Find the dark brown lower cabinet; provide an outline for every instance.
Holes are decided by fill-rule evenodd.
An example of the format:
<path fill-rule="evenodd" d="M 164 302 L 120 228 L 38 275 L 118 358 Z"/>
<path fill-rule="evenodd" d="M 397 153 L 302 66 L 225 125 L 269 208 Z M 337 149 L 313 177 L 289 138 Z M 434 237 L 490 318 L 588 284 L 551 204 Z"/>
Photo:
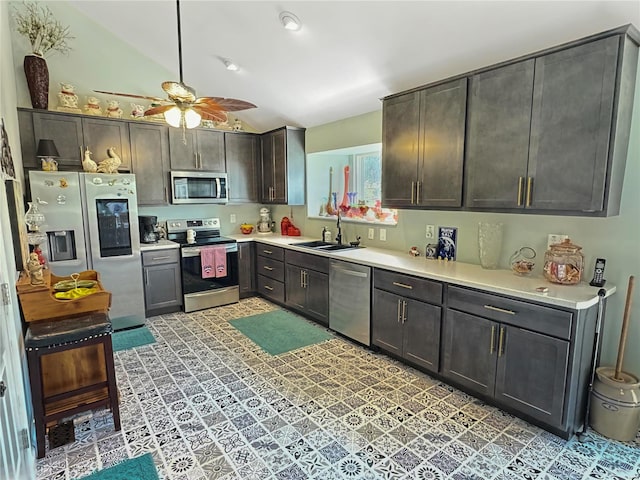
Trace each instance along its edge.
<path fill-rule="evenodd" d="M 329 265 L 328 258 L 286 250 L 285 255 L 286 305 L 325 326 L 329 325 L 329 278 L 328 271 Z"/>
<path fill-rule="evenodd" d="M 568 365 L 569 342 L 531 331 L 495 322 L 462 312 L 448 309 L 445 322 L 443 344 L 443 374 L 474 391 L 493 398 L 526 414 L 548 423 L 559 424 L 562 420 Z"/>
<path fill-rule="evenodd" d="M 374 289 L 372 320 L 372 343 L 386 351 L 437 373 L 439 365 L 441 313 L 441 307 L 432 305 L 378 289 Z"/>

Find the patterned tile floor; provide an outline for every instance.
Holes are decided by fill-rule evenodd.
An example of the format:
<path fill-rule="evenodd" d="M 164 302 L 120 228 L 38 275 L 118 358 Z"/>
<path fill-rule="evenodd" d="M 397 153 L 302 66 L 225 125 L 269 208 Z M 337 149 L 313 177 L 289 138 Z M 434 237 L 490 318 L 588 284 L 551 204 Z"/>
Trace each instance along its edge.
<path fill-rule="evenodd" d="M 37 479 L 75 479 L 129 458 L 151 451 L 162 479 L 257 479 L 497 479 L 640 479 L 640 437 L 629 443 L 611 442 L 592 432 L 588 442 L 565 441 L 467 395 L 420 372 L 340 338 L 277 356 L 270 356 L 232 327 L 227 320 L 278 308 L 265 300 L 253 297 L 234 305 L 187 314 L 181 313 L 150 318 L 147 323 L 159 343 L 116 353 L 117 378 L 121 394 L 122 432 L 114 432 L 110 412 L 102 410 L 75 418 L 77 442 L 54 449 L 37 463 Z"/>

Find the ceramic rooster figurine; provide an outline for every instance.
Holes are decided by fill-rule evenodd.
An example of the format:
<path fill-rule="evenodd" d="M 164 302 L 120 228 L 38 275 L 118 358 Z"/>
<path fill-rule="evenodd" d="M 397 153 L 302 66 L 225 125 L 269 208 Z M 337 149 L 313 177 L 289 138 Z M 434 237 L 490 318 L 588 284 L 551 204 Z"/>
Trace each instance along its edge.
<path fill-rule="evenodd" d="M 97 166 L 96 162 L 91 159 L 91 155 L 92 153 L 87 147 L 84 153 L 84 158 L 82 162 L 82 166 L 84 171 L 86 172 L 93 173 L 97 172 Z"/>
<path fill-rule="evenodd" d="M 115 147 L 111 147 L 107 149 L 108 158 L 105 159 L 99 162 L 97 166 L 97 173 L 118 173 L 118 167 L 122 164 L 120 157 L 116 154 Z"/>

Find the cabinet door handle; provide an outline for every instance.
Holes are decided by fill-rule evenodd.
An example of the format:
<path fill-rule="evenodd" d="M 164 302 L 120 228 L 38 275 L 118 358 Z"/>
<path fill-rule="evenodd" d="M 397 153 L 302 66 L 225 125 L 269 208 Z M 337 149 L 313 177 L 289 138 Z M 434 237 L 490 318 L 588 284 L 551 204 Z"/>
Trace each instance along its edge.
<path fill-rule="evenodd" d="M 308 272 L 306 271 L 304 271 L 304 285 L 306 289 L 308 286 Z"/>
<path fill-rule="evenodd" d="M 494 351 L 495 343 L 495 326 L 494 324 L 491 328 L 490 348 L 489 354 L 490 353 L 491 355 Z"/>
<path fill-rule="evenodd" d="M 522 191 L 523 187 L 524 177 L 520 176 L 518 180 L 518 185 L 517 202 L 517 206 L 521 206 L 522 204 Z"/>
<path fill-rule="evenodd" d="M 411 184 L 411 204 L 413 204 L 415 203 L 414 198 L 414 184 L 417 182 L 412 181 Z"/>
<path fill-rule="evenodd" d="M 499 342 L 498 351 L 498 355 L 499 357 L 503 355 L 504 351 L 504 333 L 505 329 L 504 327 L 500 327 Z"/>
<path fill-rule="evenodd" d="M 264 269 L 268 271 L 273 271 L 273 268 L 268 266 L 263 266 Z"/>
<path fill-rule="evenodd" d="M 270 255 L 274 252 L 273 251 L 267 250 L 263 250 L 263 253 Z"/>
<path fill-rule="evenodd" d="M 149 283 L 148 274 L 148 270 L 145 269 L 145 285 L 148 285 Z"/>
<path fill-rule="evenodd" d="M 527 182 L 526 202 L 527 207 L 531 206 L 531 202 L 532 186 L 533 179 L 532 177 L 528 177 Z"/>
<path fill-rule="evenodd" d="M 300 270 L 300 284 L 301 288 L 304 288 L 304 279 L 303 270 Z"/>
<path fill-rule="evenodd" d="M 266 290 L 273 291 L 273 287 L 272 287 L 268 285 L 264 285 L 264 287 Z"/>
<path fill-rule="evenodd" d="M 159 260 L 169 259 L 171 257 L 169 256 L 162 256 L 158 257 L 152 257 L 153 262 L 154 261 Z"/>
<path fill-rule="evenodd" d="M 416 204 L 419 204 L 420 202 L 421 184 L 422 183 L 421 181 L 417 181 L 416 184 Z"/>
<path fill-rule="evenodd" d="M 404 324 L 406 320 L 406 301 L 403 300 L 402 303 L 403 306 L 402 311 L 402 324 Z"/>
<path fill-rule="evenodd" d="M 407 289 L 410 289 L 410 291 L 413 287 L 410 285 L 405 284 L 398 282 L 393 282 L 393 285 Z"/>
<path fill-rule="evenodd" d="M 397 304 L 397 322 L 400 323 L 401 313 L 401 301 L 402 300 L 398 299 Z"/>
<path fill-rule="evenodd" d="M 511 315 L 515 315 L 517 312 L 510 310 L 497 307 L 490 305 L 484 305 L 484 308 L 502 313 L 505 313 Z"/>

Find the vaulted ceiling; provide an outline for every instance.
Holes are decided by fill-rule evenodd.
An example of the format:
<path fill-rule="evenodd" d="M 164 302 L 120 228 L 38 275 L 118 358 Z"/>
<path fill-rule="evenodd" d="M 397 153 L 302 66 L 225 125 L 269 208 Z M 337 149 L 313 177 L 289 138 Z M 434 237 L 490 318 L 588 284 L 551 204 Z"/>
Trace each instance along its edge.
<path fill-rule="evenodd" d="M 239 98 L 256 104 L 258 108 L 237 115 L 258 130 L 263 131 L 286 124 L 309 127 L 380 109 L 380 97 L 629 23 L 640 26 L 639 1 L 508 1 L 498 2 L 476 1 L 205 1 L 181 0 L 184 81 L 195 88 L 198 95 Z M 69 1 L 70 5 L 175 75 L 165 80 L 178 80 L 176 3 L 169 0 L 115 1 Z M 299 17 L 304 27 L 298 32 L 285 31 L 278 19 L 281 11 L 290 11 Z M 241 67 L 237 72 L 227 71 L 222 58 L 230 59 Z M 143 95 L 164 96 L 159 83 L 156 90 L 129 92 Z M 123 90 L 116 78 L 102 89 Z M 144 71 L 125 74 L 144 75 Z"/>

